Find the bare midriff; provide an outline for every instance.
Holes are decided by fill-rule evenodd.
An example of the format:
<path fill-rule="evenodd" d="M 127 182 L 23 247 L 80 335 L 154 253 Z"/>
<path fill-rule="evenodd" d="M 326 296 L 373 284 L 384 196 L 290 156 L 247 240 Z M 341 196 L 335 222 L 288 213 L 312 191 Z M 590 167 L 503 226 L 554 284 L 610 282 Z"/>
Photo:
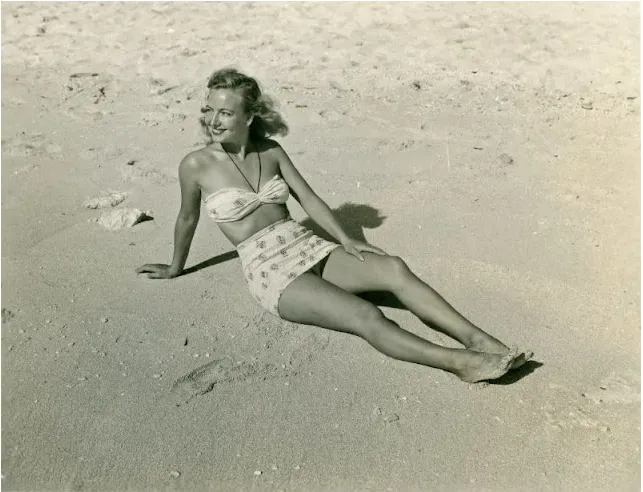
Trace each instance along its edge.
<path fill-rule="evenodd" d="M 235 247 L 242 242 L 261 230 L 280 220 L 289 218 L 290 214 L 285 204 L 263 204 L 250 214 L 239 221 L 217 223 L 223 234 L 228 238 Z"/>

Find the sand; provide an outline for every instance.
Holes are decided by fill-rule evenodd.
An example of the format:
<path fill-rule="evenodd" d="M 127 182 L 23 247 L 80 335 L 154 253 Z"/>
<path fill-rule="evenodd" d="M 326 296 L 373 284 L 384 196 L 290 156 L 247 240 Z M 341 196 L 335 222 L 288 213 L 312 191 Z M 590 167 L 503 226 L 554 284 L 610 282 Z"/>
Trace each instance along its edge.
<path fill-rule="evenodd" d="M 635 3 L 410 3 L 126 3 L 2 3 L 2 484 L 5 490 L 367 491 L 450 490 L 640 490 L 640 111 L 639 6 Z M 281 321 L 252 303 L 232 247 L 204 214 L 188 260 L 188 274 L 170 281 L 151 281 L 133 272 L 142 263 L 171 261 L 173 228 L 180 197 L 176 176 L 178 162 L 199 143 L 197 119 L 208 74 L 232 64 L 258 77 L 279 103 L 292 132 L 280 141 L 303 174 L 351 232 L 400 257 L 472 321 L 507 343 L 533 349 L 536 356 L 523 370 L 486 387 L 468 385 L 443 372 L 386 358 L 357 337 Z M 145 211 L 154 219 L 110 231 L 96 220 L 119 207 Z M 404 327 L 435 342 L 457 347 L 403 310 L 383 306 L 385 313 Z M 82 204 L 113 194 L 127 194 L 123 202 L 91 209 Z M 294 218 L 305 220 L 304 213 L 295 202 L 289 204 Z"/>

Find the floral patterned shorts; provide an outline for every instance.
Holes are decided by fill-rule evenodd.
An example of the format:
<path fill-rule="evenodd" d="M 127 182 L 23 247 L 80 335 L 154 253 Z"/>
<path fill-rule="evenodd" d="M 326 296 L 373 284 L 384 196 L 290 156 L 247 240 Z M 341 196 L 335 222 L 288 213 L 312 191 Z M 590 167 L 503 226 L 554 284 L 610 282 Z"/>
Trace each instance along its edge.
<path fill-rule="evenodd" d="M 274 223 L 256 233 L 238 245 L 237 250 L 242 264 L 243 272 L 248 284 L 251 295 L 259 304 L 274 315 L 279 316 L 278 309 L 279 298 L 289 284 L 299 276 L 317 265 L 339 245 L 328 241 L 317 236 L 291 218 L 287 218 Z"/>

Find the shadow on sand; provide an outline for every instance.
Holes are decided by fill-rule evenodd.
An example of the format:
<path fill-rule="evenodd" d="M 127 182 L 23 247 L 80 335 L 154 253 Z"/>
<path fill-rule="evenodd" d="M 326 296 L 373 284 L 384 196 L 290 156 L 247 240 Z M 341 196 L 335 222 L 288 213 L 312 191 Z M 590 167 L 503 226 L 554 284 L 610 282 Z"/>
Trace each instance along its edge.
<path fill-rule="evenodd" d="M 509 372 L 503 376 L 499 378 L 494 380 L 488 381 L 489 385 L 507 385 L 512 384 L 524 378 L 532 373 L 540 367 L 544 365 L 544 363 L 533 360 L 529 360 L 520 367 L 519 368 Z"/>

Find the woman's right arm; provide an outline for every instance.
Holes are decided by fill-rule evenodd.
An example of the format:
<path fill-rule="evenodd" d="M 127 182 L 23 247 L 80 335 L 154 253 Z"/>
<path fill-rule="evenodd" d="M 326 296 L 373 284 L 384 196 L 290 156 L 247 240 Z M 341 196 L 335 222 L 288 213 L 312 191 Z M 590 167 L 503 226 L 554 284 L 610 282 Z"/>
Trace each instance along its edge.
<path fill-rule="evenodd" d="M 181 191 L 181 205 L 174 229 L 174 251 L 171 265 L 159 264 L 147 264 L 137 269 L 137 273 L 147 273 L 148 278 L 160 278 L 164 279 L 177 277 L 181 274 L 186 262 L 191 244 L 200 216 L 200 202 L 201 192 L 197 183 L 198 163 L 194 156 L 188 155 L 182 161 L 179 166 L 179 179 Z"/>

